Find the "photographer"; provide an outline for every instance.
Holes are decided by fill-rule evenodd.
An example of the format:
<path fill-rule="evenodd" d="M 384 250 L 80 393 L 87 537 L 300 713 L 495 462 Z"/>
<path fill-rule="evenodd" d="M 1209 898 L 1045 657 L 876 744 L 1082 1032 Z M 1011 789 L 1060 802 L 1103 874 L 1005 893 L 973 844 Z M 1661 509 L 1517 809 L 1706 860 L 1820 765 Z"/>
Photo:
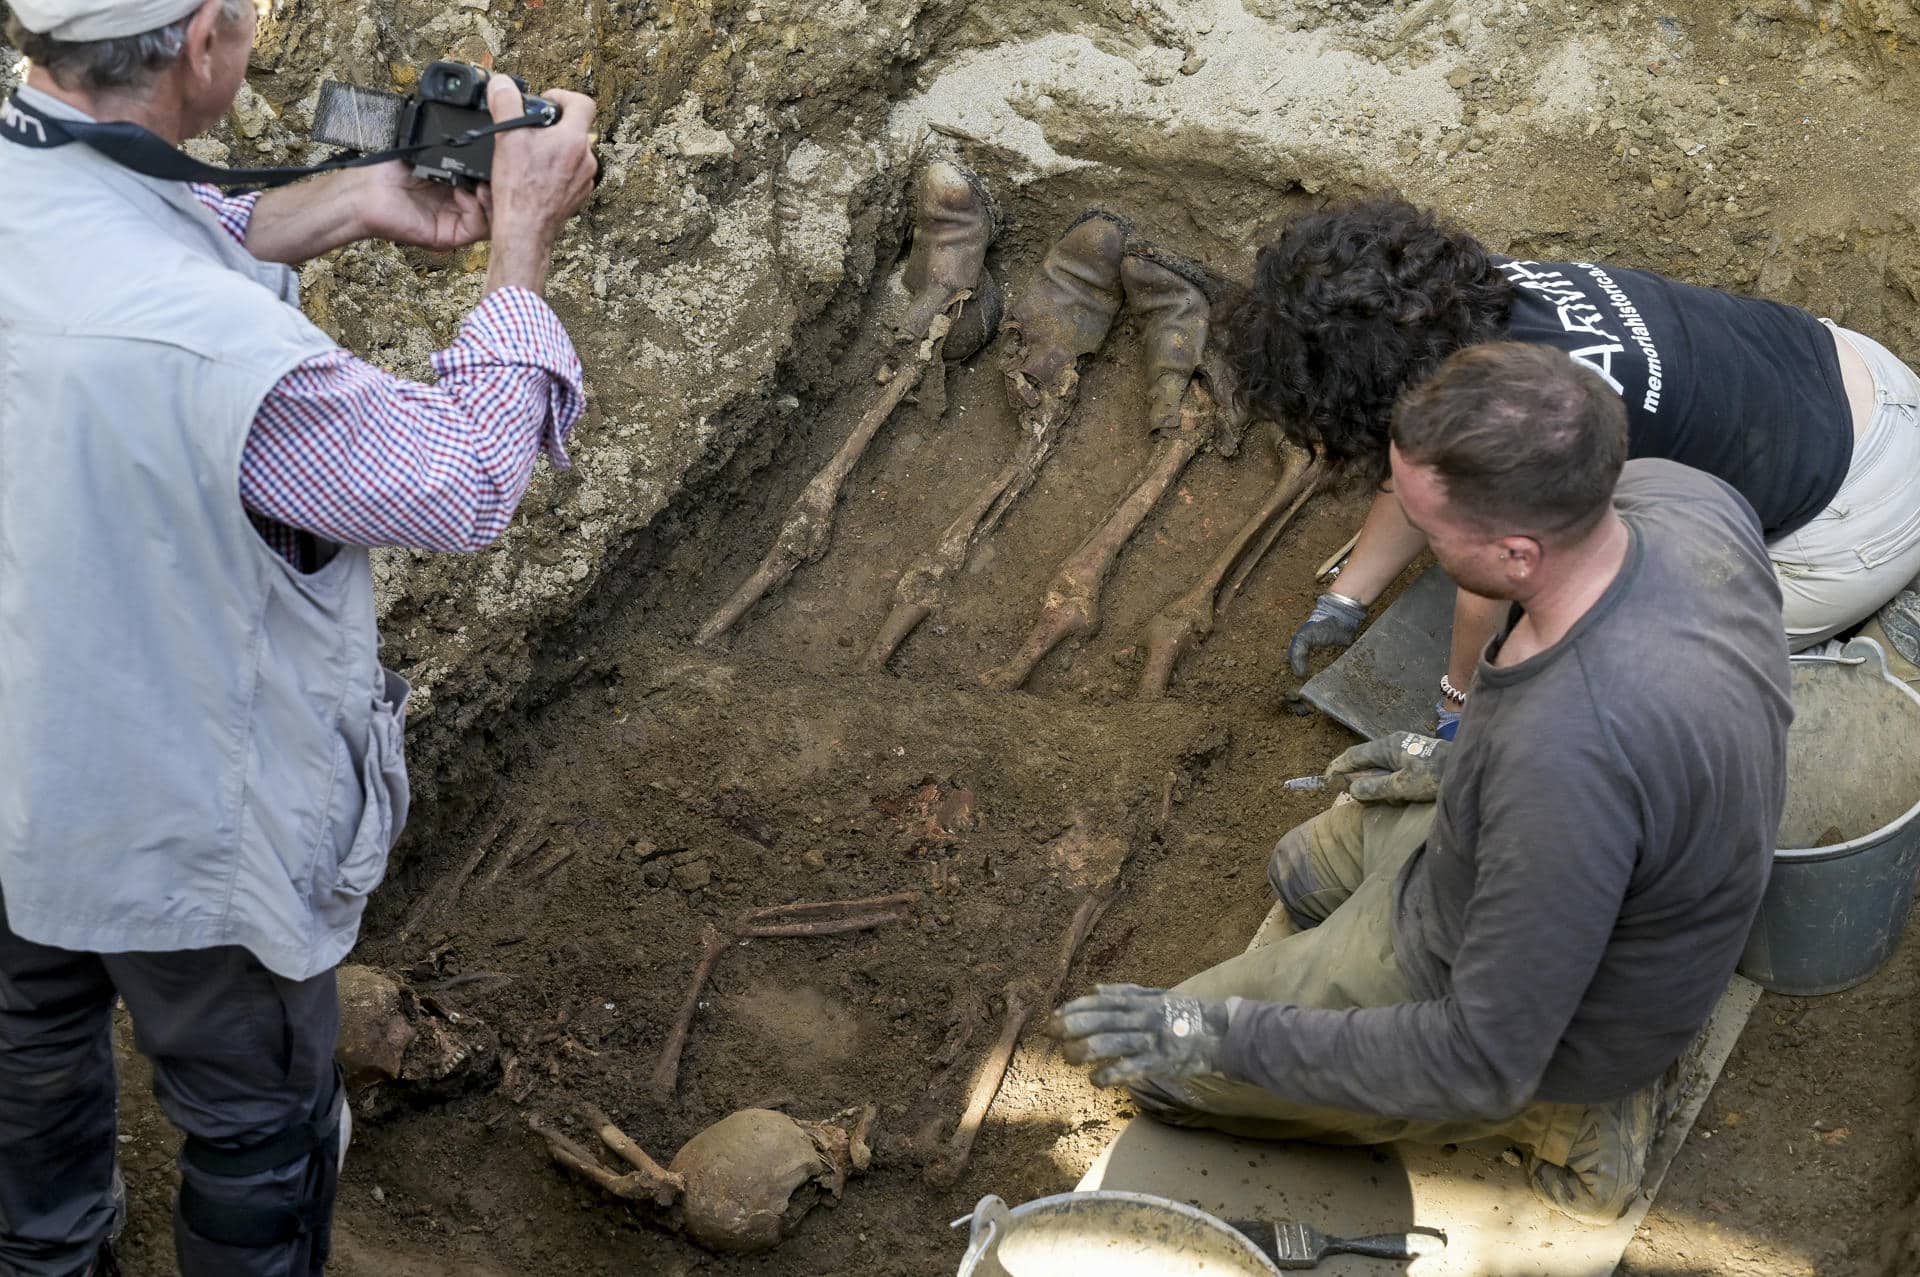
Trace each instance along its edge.
<path fill-rule="evenodd" d="M 12 0 L 6 36 L 32 60 L 28 81 L 0 121 L 0 736 L 0 1274 L 112 1273 L 117 1190 L 111 1010 L 123 998 L 164 1111 L 185 1133 L 174 1235 L 182 1273 L 302 1276 L 324 1271 L 337 1177 L 351 1125 L 332 1060 L 338 1021 L 334 977 L 407 813 L 403 681 L 379 667 L 369 546 L 476 551 L 504 532 L 542 448 L 556 466 L 585 401 L 578 358 L 541 293 L 555 239 L 592 192 L 591 100 L 554 91 L 560 123 L 497 136 L 492 185 L 473 192 L 415 180 L 404 162 L 343 172 L 246 199 L 141 175 L 82 144 L 51 145 L 39 120 L 132 123 L 174 146 L 219 121 L 243 82 L 256 22 L 252 0 Z M 300 315 L 292 264 L 363 237 L 444 250 L 492 239 L 487 295 L 435 363 L 437 385 L 408 384 L 352 357 Z M 521 115 L 520 91 L 495 76 L 486 103 L 495 121 Z"/>

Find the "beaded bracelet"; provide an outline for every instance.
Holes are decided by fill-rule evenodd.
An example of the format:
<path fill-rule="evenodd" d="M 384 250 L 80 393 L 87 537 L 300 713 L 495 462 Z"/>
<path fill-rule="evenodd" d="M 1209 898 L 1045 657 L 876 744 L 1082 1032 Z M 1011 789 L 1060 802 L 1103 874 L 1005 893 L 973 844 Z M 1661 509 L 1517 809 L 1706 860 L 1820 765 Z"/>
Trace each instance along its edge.
<path fill-rule="evenodd" d="M 1440 682 L 1440 686 L 1443 697 L 1454 705 L 1464 707 L 1468 699 L 1467 693 L 1457 690 L 1452 684 L 1448 676 L 1443 674 Z"/>

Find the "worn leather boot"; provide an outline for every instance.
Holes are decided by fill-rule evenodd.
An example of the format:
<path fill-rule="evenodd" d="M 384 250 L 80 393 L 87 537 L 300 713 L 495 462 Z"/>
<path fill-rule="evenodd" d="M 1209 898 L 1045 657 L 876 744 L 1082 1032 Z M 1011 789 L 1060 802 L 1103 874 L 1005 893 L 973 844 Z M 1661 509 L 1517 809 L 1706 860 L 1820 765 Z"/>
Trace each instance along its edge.
<path fill-rule="evenodd" d="M 1598 1225 L 1611 1224 L 1625 1212 L 1640 1191 L 1649 1155 L 1663 1123 L 1664 1078 L 1612 1103 L 1587 1107 L 1582 1129 L 1569 1148 L 1565 1165 L 1548 1162 L 1529 1152 L 1525 1167 L 1535 1195 L 1550 1207 L 1583 1222 Z"/>
<path fill-rule="evenodd" d="M 1063 375 L 1083 357 L 1099 350 L 1122 303 L 1121 261 L 1130 227 L 1123 219 L 1100 209 L 1084 213 L 1048 252 L 1035 279 L 1013 307 L 1006 320 L 1017 336 L 1009 376 L 1009 390 L 1026 408 L 1038 407 L 1041 395 L 1070 396 L 1074 386 L 1062 382 Z"/>
<path fill-rule="evenodd" d="M 902 324 L 903 332 L 916 340 L 926 334 L 934 317 L 949 306 L 957 293 L 971 289 L 975 294 L 947 341 L 946 357 L 955 360 L 976 352 L 997 326 L 1000 303 L 997 287 L 984 270 L 985 257 L 995 233 L 995 217 L 986 188 L 978 177 L 949 159 L 932 159 L 921 172 L 915 198 L 914 234 L 903 281 L 914 299 Z"/>
<path fill-rule="evenodd" d="M 1202 268 L 1164 251 L 1139 244 L 1130 245 L 1121 266 L 1127 306 L 1140 317 L 1150 386 L 1150 420 L 1153 431 L 1178 427 L 1180 420 L 1180 406 L 1188 385 L 1199 368 L 1207 339 L 1211 301 L 1203 284 L 1208 278 Z"/>

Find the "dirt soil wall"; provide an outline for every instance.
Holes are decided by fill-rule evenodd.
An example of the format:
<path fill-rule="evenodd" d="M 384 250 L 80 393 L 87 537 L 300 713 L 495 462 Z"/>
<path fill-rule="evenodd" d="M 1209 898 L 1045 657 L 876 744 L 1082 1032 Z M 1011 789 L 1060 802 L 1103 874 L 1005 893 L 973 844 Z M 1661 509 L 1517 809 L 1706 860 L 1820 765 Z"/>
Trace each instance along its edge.
<path fill-rule="evenodd" d="M 709 656 L 686 641 L 770 542 L 782 511 L 869 398 L 883 318 L 898 309 L 904 190 L 921 155 L 948 149 L 986 177 L 1006 224 L 990 265 L 1016 287 L 1075 212 L 1096 203 L 1127 211 L 1143 233 L 1233 275 L 1286 216 L 1329 198 L 1390 185 L 1441 207 L 1503 252 L 1623 263 L 1802 304 L 1920 358 L 1920 161 L 1910 143 L 1920 11 L 1903 0 L 1626 3 L 1435 0 L 733 0 L 278 0 L 266 22 L 247 91 L 206 156 L 243 163 L 298 158 L 323 77 L 403 90 L 430 59 L 462 56 L 599 98 L 606 182 L 558 256 L 551 297 L 582 351 L 592 398 L 567 474 L 540 473 L 503 545 L 467 559 L 385 552 L 378 566 L 386 655 L 419 689 L 408 735 L 420 795 L 414 827 L 370 921 L 360 957 L 460 992 L 447 1005 L 490 1026 L 510 1067 L 499 1087 L 369 1123 L 343 1195 L 341 1269 L 349 1273 L 949 1272 L 957 1252 L 942 1226 L 988 1190 L 1016 1200 L 1069 1185 L 1124 1113 L 1029 1034 L 967 1178 L 949 1191 L 926 1188 L 903 1140 L 946 1113 L 1017 972 L 1051 965 L 1089 845 L 1128 850 L 1126 885 L 1073 978 L 1171 981 L 1239 949 L 1263 913 L 1263 849 L 1312 807 L 1271 782 L 1318 768 L 1343 734 L 1276 709 L 1283 635 L 1310 604 L 1312 568 L 1353 530 L 1359 497 L 1316 499 L 1161 705 L 1133 703 L 1140 625 L 1186 583 L 1275 477 L 1270 448 L 1199 460 L 1114 573 L 1102 631 L 1043 666 L 1030 696 L 985 695 L 972 680 L 1023 632 L 1060 557 L 1105 513 L 1145 456 L 1137 334 L 1126 324 L 1089 368 L 1081 413 L 1047 475 L 943 613 L 883 676 L 856 667 L 900 570 L 1011 445 L 1013 427 L 990 354 L 952 370 L 944 396 L 905 409 L 853 477 L 832 551 Z M 1766 1000 L 1625 1270 L 1646 1273 L 1913 1273 L 1914 954 L 1875 982 L 1829 1000 Z M 559 1174 L 524 1127 L 528 1112 L 568 1115 L 583 1101 L 603 1106 L 659 1156 L 732 1107 L 776 1102 L 808 1117 L 874 1101 L 885 1131 L 874 1172 L 767 1260 L 717 1262 Z M 348 347 L 419 376 L 480 293 L 485 250 L 445 258 L 362 245 L 304 271 L 308 310 Z M 760 946 L 727 960 L 697 1023 L 678 1100 L 655 1105 L 645 1082 L 698 950 L 701 924 L 770 902 L 910 888 L 927 896 L 910 927 L 872 937 Z M 169 1138 L 130 1064 L 126 1155 L 137 1203 L 130 1272 L 165 1272 Z M 421 920 L 424 900 L 502 814 L 534 856 Z"/>

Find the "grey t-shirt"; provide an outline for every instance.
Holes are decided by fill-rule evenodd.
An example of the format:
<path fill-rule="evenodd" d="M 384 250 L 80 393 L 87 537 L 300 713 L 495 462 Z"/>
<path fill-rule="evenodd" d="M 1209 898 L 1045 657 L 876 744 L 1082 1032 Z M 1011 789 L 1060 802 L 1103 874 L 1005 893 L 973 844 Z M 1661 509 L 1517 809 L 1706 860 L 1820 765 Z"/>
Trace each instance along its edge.
<path fill-rule="evenodd" d="M 1625 563 L 1611 587 L 1558 644 L 1512 667 L 1481 664 L 1426 844 L 1407 862 L 1395 886 L 1395 957 L 1425 1000 L 1390 1007 L 1334 1011 L 1267 1005 L 1241 1008 L 1228 1038 L 1228 1069 L 1289 1099 L 1427 1119 L 1503 1117 L 1532 1101 L 1599 1102 L 1626 1094 L 1659 1076 L 1701 1027 L 1734 970 L 1769 875 L 1785 794 L 1785 740 L 1792 713 L 1781 601 L 1753 510 L 1722 481 L 1665 460 L 1630 461 L 1615 496 L 1632 538 Z"/>

